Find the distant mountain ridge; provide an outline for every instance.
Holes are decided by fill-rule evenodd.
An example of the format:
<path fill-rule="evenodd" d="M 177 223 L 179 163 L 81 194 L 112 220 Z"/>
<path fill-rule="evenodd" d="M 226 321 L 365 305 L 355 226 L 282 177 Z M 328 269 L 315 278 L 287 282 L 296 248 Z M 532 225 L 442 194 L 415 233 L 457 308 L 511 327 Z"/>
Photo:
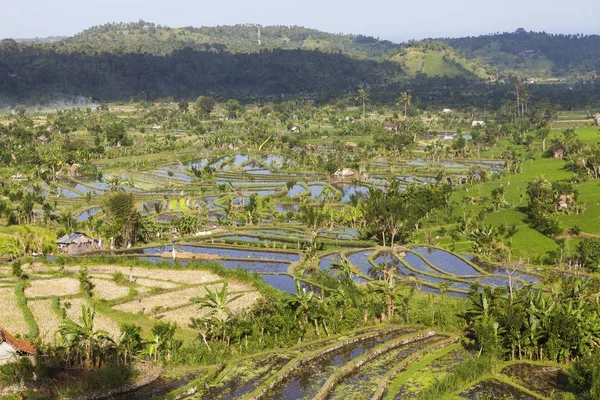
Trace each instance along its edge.
<path fill-rule="evenodd" d="M 248 25 L 170 28 L 142 21 L 131 23 L 113 23 L 92 27 L 72 37 L 56 40 L 0 40 L 0 105 L 31 101 L 47 102 L 60 97 L 79 96 L 91 97 L 100 101 L 136 98 L 181 97 L 192 98 L 204 93 L 220 96 L 251 98 L 257 96 L 307 95 L 324 98 L 351 92 L 363 87 L 386 91 L 388 86 L 404 87 L 417 84 L 431 89 L 430 101 L 439 95 L 440 89 L 453 87 L 466 90 L 467 84 L 479 85 L 491 82 L 509 82 L 514 74 L 539 82 L 573 82 L 594 80 L 600 67 L 600 37 L 596 35 L 552 35 L 519 30 L 515 32 L 463 38 L 430 39 L 398 43 L 362 35 L 334 34 L 297 26 L 268 26 Z"/>
<path fill-rule="evenodd" d="M 600 35 L 567 35 L 530 32 L 520 29 L 514 32 L 499 33 L 470 37 L 429 39 L 399 43 L 358 34 L 334 34 L 299 26 L 264 26 L 245 24 L 227 26 L 170 28 L 141 20 L 133 23 L 112 23 L 91 27 L 69 38 L 53 37 L 41 39 L 20 39 L 19 41 L 33 44 L 54 43 L 59 52 L 78 51 L 94 55 L 100 52 L 138 54 L 165 55 L 181 50 L 240 53 L 255 53 L 267 50 L 313 50 L 331 53 L 340 53 L 354 58 L 396 62 L 403 66 L 409 78 L 422 74 L 433 76 L 464 77 L 470 79 L 495 79 L 502 75 L 517 74 L 536 79 L 565 79 L 594 78 L 600 68 Z"/>

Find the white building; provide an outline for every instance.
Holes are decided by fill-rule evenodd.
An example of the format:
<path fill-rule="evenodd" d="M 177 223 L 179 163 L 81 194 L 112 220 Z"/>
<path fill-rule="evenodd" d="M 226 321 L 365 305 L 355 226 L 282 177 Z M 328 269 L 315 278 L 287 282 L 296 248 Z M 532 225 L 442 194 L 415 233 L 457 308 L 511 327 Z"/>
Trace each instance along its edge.
<path fill-rule="evenodd" d="M 34 346 L 30 342 L 16 338 L 11 335 L 2 328 L 0 326 L 0 365 L 18 361 L 19 358 L 24 357 L 31 357 L 36 355 L 37 351 Z"/>

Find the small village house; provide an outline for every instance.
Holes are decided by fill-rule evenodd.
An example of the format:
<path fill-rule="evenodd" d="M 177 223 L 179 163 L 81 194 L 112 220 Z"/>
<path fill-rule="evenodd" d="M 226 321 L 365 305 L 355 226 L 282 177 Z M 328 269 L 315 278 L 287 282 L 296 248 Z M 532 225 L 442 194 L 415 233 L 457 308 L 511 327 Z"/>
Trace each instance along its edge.
<path fill-rule="evenodd" d="M 594 118 L 596 125 L 600 126 L 600 113 L 596 113 L 594 117 Z"/>
<path fill-rule="evenodd" d="M 18 361 L 22 357 L 28 357 L 32 358 L 37 355 L 37 351 L 33 344 L 24 340 L 18 339 L 11 335 L 0 326 L 0 365 Z"/>
<path fill-rule="evenodd" d="M 56 243 L 57 244 L 59 253 L 64 254 L 78 254 L 95 250 L 99 248 L 99 244 L 98 240 L 92 238 L 83 233 L 76 232 L 74 233 L 65 235 L 57 240 Z"/>
<path fill-rule="evenodd" d="M 480 126 L 481 127 L 485 126 L 485 121 L 472 121 L 472 127 L 476 127 Z"/>
<path fill-rule="evenodd" d="M 334 174 L 334 178 L 338 180 L 351 179 L 353 179 L 357 177 L 357 172 L 354 170 L 350 168 L 342 168 L 344 169 L 337 170 Z"/>

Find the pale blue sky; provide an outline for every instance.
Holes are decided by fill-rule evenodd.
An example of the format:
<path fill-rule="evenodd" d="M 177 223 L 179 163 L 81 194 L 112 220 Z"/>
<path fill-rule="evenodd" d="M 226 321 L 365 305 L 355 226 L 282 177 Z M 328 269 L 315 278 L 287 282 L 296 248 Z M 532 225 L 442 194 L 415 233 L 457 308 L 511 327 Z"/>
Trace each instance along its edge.
<path fill-rule="evenodd" d="M 600 0 L 572 0 L 568 1 L 550 0 L 410 0 L 335 0 L 286 0 L 112 0 L 1 0 L 0 5 L 0 37 L 24 38 L 54 36 L 70 36 L 88 27 L 109 22 L 129 22 L 141 19 L 163 25 L 178 27 L 182 26 L 227 25 L 241 23 L 253 23 L 265 25 L 300 25 L 336 33 L 360 33 L 395 41 L 433 37 L 476 35 L 501 31 L 512 31 L 520 27 L 531 30 L 559 33 L 600 33 Z"/>

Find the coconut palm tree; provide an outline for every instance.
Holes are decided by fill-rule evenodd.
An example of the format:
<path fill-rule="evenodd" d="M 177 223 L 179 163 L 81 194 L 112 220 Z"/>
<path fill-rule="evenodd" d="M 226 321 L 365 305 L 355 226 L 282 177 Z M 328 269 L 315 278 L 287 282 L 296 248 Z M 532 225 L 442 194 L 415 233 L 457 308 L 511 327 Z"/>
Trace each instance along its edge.
<path fill-rule="evenodd" d="M 318 206 L 306 205 L 300 206 L 300 221 L 304 223 L 309 229 L 309 236 L 310 250 L 314 249 L 318 235 L 323 231 L 327 218 L 327 211 L 323 200 Z"/>
<path fill-rule="evenodd" d="M 401 93 L 400 100 L 404 105 L 404 117 L 406 120 L 407 114 L 407 108 L 412 102 L 412 95 L 408 93 L 406 91 Z"/>
<path fill-rule="evenodd" d="M 361 101 L 362 103 L 362 109 L 363 111 L 362 116 L 363 122 L 363 126 L 365 126 L 366 122 L 366 103 L 369 99 L 368 93 L 363 89 L 359 89 L 357 93 L 357 95 L 356 99 Z"/>

